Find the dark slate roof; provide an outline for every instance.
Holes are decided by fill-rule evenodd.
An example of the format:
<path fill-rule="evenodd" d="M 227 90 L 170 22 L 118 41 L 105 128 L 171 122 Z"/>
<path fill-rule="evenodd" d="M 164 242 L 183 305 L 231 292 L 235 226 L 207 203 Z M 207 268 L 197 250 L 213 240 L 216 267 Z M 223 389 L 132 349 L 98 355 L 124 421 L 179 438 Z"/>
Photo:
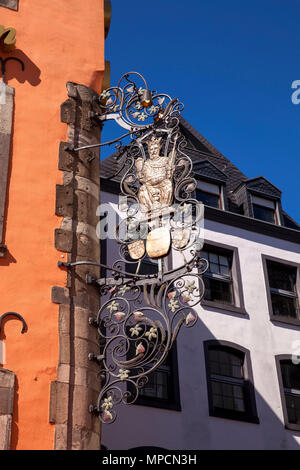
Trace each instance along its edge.
<path fill-rule="evenodd" d="M 243 183 L 248 184 L 253 181 L 258 180 L 262 178 L 275 188 L 272 184 L 262 176 L 255 178 L 247 178 L 239 169 L 208 141 L 182 117 L 180 117 L 180 129 L 187 141 L 186 151 L 196 167 L 194 172 L 197 176 L 197 162 L 199 168 L 205 167 L 207 172 L 207 166 L 204 162 L 209 162 L 212 164 L 210 170 L 214 167 L 222 172 L 226 180 L 226 188 L 227 210 L 241 215 L 241 210 L 235 198 L 235 190 L 240 187 Z M 118 151 L 101 162 L 101 186 L 103 190 L 110 192 L 118 192 L 119 183 L 125 171 L 122 162 L 118 161 L 119 151 Z M 282 210 L 282 216 L 286 227 L 300 230 L 300 226 Z M 204 176 L 213 178 L 213 175 L 208 173 Z M 276 188 L 279 193 L 281 192 Z"/>

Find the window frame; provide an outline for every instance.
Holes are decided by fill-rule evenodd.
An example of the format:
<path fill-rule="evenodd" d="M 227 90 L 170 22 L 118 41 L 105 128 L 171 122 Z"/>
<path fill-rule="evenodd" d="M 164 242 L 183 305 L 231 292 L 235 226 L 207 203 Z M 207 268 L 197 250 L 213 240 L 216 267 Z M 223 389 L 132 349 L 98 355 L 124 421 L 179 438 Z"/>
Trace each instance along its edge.
<path fill-rule="evenodd" d="M 225 185 L 220 182 L 215 182 L 207 181 L 204 179 L 198 177 L 195 192 L 195 199 L 197 199 L 197 190 L 201 191 L 204 193 L 215 196 L 218 196 L 218 203 L 219 201 L 218 207 L 203 204 L 207 207 L 211 207 L 216 208 L 221 210 L 225 210 L 224 197 L 224 186 Z M 214 186 L 218 188 L 218 192 L 214 192 L 208 188 L 211 187 Z M 203 187 L 202 188 L 199 186 L 203 185 Z M 205 188 L 206 184 L 208 186 Z"/>
<path fill-rule="evenodd" d="M 296 326 L 300 326 L 300 277 L 299 264 L 288 260 L 276 258 L 268 255 L 262 254 L 262 261 L 265 280 L 265 284 L 267 297 L 268 308 L 270 319 L 271 321 L 276 322 L 283 323 Z M 271 289 L 270 285 L 267 265 L 267 261 L 272 261 L 279 264 L 296 268 L 296 279 L 295 288 L 296 300 L 298 308 L 298 318 L 293 318 L 282 315 L 273 315 L 273 309 L 271 295 Z M 279 289 L 279 292 L 273 292 L 276 293 L 281 294 Z"/>
<path fill-rule="evenodd" d="M 226 253 L 230 252 L 232 256 L 231 277 L 231 283 L 233 302 L 232 304 L 225 304 L 215 301 L 207 300 L 203 298 L 200 304 L 204 307 L 208 307 L 213 309 L 229 311 L 237 314 L 246 315 L 247 313 L 245 309 L 243 289 L 238 248 L 233 246 L 223 244 L 209 240 L 205 240 L 203 247 L 201 251 L 205 251 L 214 250 Z M 204 273 L 203 277 L 206 275 Z"/>
<path fill-rule="evenodd" d="M 252 213 L 253 217 L 255 220 L 259 220 L 263 222 L 281 226 L 281 223 L 280 214 L 279 210 L 278 199 L 277 199 L 270 197 L 265 196 L 262 194 L 258 194 L 250 190 L 250 197 L 252 209 Z M 273 222 L 270 222 L 263 219 L 261 219 L 254 217 L 254 206 L 257 206 L 262 208 L 269 209 L 273 210 Z"/>
<path fill-rule="evenodd" d="M 254 203 L 252 203 L 253 215 L 254 219 L 259 220 L 270 223 L 276 223 L 275 213 L 275 209 L 270 208 L 265 206 Z M 272 217 L 273 215 L 272 221 L 268 220 L 258 217 L 255 216 L 255 208 L 259 208 L 264 209 L 270 211 L 272 211 Z"/>
<path fill-rule="evenodd" d="M 209 416 L 213 417 L 245 422 L 256 424 L 260 423 L 257 411 L 256 402 L 255 391 L 251 361 L 250 352 L 249 350 L 235 343 L 222 340 L 206 340 L 203 342 L 204 350 L 205 364 L 207 389 Z M 244 374 L 244 384 L 243 386 L 247 393 L 245 397 L 245 401 L 248 405 L 249 413 L 237 415 L 235 411 L 227 410 L 215 410 L 213 404 L 213 399 L 211 373 L 209 355 L 210 347 L 222 347 L 231 349 L 243 354 L 244 358 L 243 370 Z"/>
<path fill-rule="evenodd" d="M 286 361 L 292 361 L 292 355 L 290 354 L 283 354 L 279 355 L 276 355 L 275 358 L 278 380 L 280 395 L 283 414 L 284 426 L 287 429 L 295 431 L 300 431 L 300 424 L 296 424 L 292 423 L 289 422 L 287 409 L 286 402 L 285 393 L 282 376 L 281 369 L 281 362 Z M 299 363 L 299 367 L 300 369 L 300 365 Z"/>

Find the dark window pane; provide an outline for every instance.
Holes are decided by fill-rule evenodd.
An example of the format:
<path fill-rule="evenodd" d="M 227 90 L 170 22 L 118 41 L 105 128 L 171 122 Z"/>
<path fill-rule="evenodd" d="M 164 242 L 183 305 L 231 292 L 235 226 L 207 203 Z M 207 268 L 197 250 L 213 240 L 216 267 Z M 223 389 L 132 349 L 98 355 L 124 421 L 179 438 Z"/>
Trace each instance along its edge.
<path fill-rule="evenodd" d="M 220 394 L 213 394 L 213 406 L 214 408 L 218 408 L 223 409 L 224 407 L 223 396 Z"/>
<path fill-rule="evenodd" d="M 219 258 L 220 265 L 223 266 L 229 267 L 229 262 L 228 257 L 220 255 Z"/>
<path fill-rule="evenodd" d="M 209 266 L 207 271 L 203 277 L 206 288 L 204 299 L 206 300 L 220 302 L 218 303 L 232 304 L 233 302 L 231 276 L 232 254 L 229 252 L 220 251 L 217 249 L 213 249 L 209 250 L 204 250 L 200 253 L 202 257 L 208 260 Z"/>
<path fill-rule="evenodd" d="M 209 267 L 209 271 L 214 274 L 220 274 L 220 269 L 219 265 L 212 262 L 210 262 Z"/>
<path fill-rule="evenodd" d="M 288 362 L 281 362 L 281 369 L 284 387 L 286 388 L 298 390 L 300 391 L 300 365 L 294 364 L 290 361 L 286 361 Z"/>
<path fill-rule="evenodd" d="M 233 390 L 235 399 L 243 399 L 243 391 L 242 387 L 236 386 L 234 386 Z"/>
<path fill-rule="evenodd" d="M 244 360 L 244 353 L 224 346 L 213 346 L 208 349 L 208 355 L 210 375 L 212 405 L 218 416 L 223 416 L 224 411 L 226 417 L 247 415 L 249 412 L 248 406 L 245 405 L 250 401 L 247 397 L 248 389 L 244 380 L 244 372 L 243 368 Z M 227 414 L 231 412 L 233 414 Z"/>
<path fill-rule="evenodd" d="M 221 374 L 220 363 L 215 361 L 211 361 L 210 363 L 211 371 L 212 374 Z"/>
<path fill-rule="evenodd" d="M 231 283 L 226 281 L 218 280 L 203 276 L 205 285 L 205 293 L 204 300 L 215 301 L 221 303 L 228 304 L 232 304 Z"/>
<path fill-rule="evenodd" d="M 290 394 L 286 394 L 285 393 L 288 418 L 289 422 L 295 424 L 300 424 L 300 396 Z"/>
<path fill-rule="evenodd" d="M 296 299 L 294 298 L 287 297 L 283 295 L 271 293 L 271 299 L 272 303 L 273 315 L 287 316 L 288 317 L 297 318 L 297 310 Z"/>
<path fill-rule="evenodd" d="M 141 388 L 139 393 L 141 397 L 148 398 L 156 398 L 164 400 L 168 400 L 170 396 L 170 378 L 171 370 L 169 366 L 167 369 L 165 365 L 163 369 L 158 369 L 149 375 L 149 380 L 147 384 L 142 388 Z"/>
<path fill-rule="evenodd" d="M 226 276 L 230 276 L 230 272 L 229 267 L 221 265 L 220 268 L 220 274 Z"/>
<path fill-rule="evenodd" d="M 212 381 L 212 390 L 213 394 L 217 395 L 221 395 L 222 393 L 222 389 L 221 385 L 223 385 L 219 382 Z"/>
<path fill-rule="evenodd" d="M 245 407 L 244 400 L 242 399 L 234 399 L 234 402 L 235 410 L 239 412 L 245 412 Z"/>
<path fill-rule="evenodd" d="M 196 189 L 196 198 L 197 200 L 202 202 L 205 205 L 213 207 L 219 208 L 219 196 L 201 191 L 200 189 Z"/>
<path fill-rule="evenodd" d="M 217 274 L 223 275 L 227 277 L 230 277 L 230 272 L 232 261 L 232 256 L 230 252 L 227 256 L 227 254 L 220 254 L 217 252 L 203 250 L 205 251 L 201 251 L 201 256 L 209 261 L 209 266 L 208 273 Z"/>
<path fill-rule="evenodd" d="M 232 397 L 228 397 L 224 396 L 223 398 L 224 408 L 227 409 L 234 410 L 234 401 Z"/>
<path fill-rule="evenodd" d="M 158 271 L 158 263 L 154 261 L 156 260 L 151 260 L 147 257 L 145 257 L 141 263 L 140 269 L 139 270 L 139 274 L 144 275 L 156 274 Z M 136 271 L 138 264 L 136 263 L 126 263 L 126 272 L 134 274 Z"/>
<path fill-rule="evenodd" d="M 147 260 L 143 260 L 145 261 L 142 261 L 141 266 L 139 272 L 139 274 L 146 275 L 150 274 L 154 274 L 158 272 L 158 264 L 154 262 L 148 262 Z"/>
<path fill-rule="evenodd" d="M 281 361 L 280 365 L 281 369 L 282 378 L 285 395 L 286 406 L 288 418 L 289 423 L 296 424 L 300 424 L 300 365 L 298 364 L 294 364 L 290 361 Z"/>
<path fill-rule="evenodd" d="M 210 252 L 209 253 L 209 261 L 212 265 L 212 263 L 219 264 L 219 257 L 216 253 Z"/>
<path fill-rule="evenodd" d="M 274 223 L 274 209 L 272 209 L 254 204 L 253 203 L 253 208 L 254 218 L 272 223 Z"/>
<path fill-rule="evenodd" d="M 237 354 L 233 352 L 220 349 L 209 349 L 209 356 L 211 372 L 213 374 L 231 377 L 233 378 L 242 379 L 243 377 L 243 368 L 242 370 L 243 362 L 243 357 L 241 354 Z"/>
<path fill-rule="evenodd" d="M 212 381 L 212 385 L 213 393 L 212 397 L 213 399 L 213 407 L 218 408 L 240 412 L 245 412 L 245 407 L 244 398 L 243 387 L 219 382 Z"/>
<path fill-rule="evenodd" d="M 267 265 L 268 273 L 270 288 L 286 290 L 286 291 L 295 292 L 296 274 L 296 268 L 277 263 L 272 262 L 267 260 Z"/>

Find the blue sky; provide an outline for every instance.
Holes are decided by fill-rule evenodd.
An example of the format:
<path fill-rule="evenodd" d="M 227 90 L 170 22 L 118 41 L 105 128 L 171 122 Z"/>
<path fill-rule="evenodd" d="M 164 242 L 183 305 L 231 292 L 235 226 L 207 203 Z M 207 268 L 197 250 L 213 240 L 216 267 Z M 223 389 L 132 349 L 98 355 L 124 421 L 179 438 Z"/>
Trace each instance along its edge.
<path fill-rule="evenodd" d="M 294 105 L 291 100 L 293 80 L 300 80 L 300 0 L 253 0 L 249 1 L 231 0 L 155 0 L 148 1 L 134 0 L 112 0 L 112 22 L 106 44 L 106 59 L 111 61 L 111 84 L 116 85 L 122 74 L 133 69 L 143 74 L 148 82 L 149 88 L 168 93 L 172 97 L 177 97 L 186 105 L 182 115 L 243 172 L 250 178 L 262 174 L 283 192 L 283 208 L 300 223 L 299 191 L 300 165 L 300 104 Z M 111 123 L 103 131 L 103 141 L 120 134 L 121 128 L 111 129 Z M 107 150 L 102 153 L 102 158 L 108 155 Z M 109 152 L 115 150 L 110 146 Z"/>

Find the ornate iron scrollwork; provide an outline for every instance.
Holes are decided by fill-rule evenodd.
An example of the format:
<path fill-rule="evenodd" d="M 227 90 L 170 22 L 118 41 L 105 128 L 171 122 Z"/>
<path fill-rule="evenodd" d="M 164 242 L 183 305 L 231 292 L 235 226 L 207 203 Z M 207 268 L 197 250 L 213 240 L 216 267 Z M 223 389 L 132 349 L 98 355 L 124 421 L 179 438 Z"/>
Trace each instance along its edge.
<path fill-rule="evenodd" d="M 132 140 L 126 147 L 126 153 L 119 149 L 119 159 L 122 170 L 118 211 L 121 219 L 115 230 L 115 238 L 119 246 L 119 258 L 109 266 L 101 265 L 106 271 L 105 279 L 92 279 L 89 275 L 87 282 L 96 284 L 99 288 L 103 302 L 96 318 L 90 317 L 90 324 L 98 330 L 100 341 L 99 355 L 90 354 L 89 359 L 98 362 L 101 388 L 97 403 L 90 406 L 90 411 L 98 415 L 101 421 L 111 423 L 116 419 L 116 406 L 120 403 L 132 404 L 136 401 L 139 391 L 147 382 L 149 375 L 163 363 L 182 326 L 189 328 L 196 323 L 197 317 L 195 306 L 199 304 L 204 294 L 202 275 L 208 268 L 207 261 L 200 256 L 201 242 L 201 222 L 203 218 L 203 205 L 193 198 L 196 185 L 192 170 L 192 162 L 186 151 L 186 141 L 179 128 L 179 115 L 183 105 L 176 99 L 172 99 L 167 95 L 149 91 L 144 79 L 145 88 L 139 87 L 125 74 L 127 82 L 125 88 L 113 87 L 100 94 L 99 102 L 104 114 L 98 117 L 103 121 L 113 119 L 123 127 L 129 129 Z M 141 268 L 146 257 L 157 262 L 157 272 L 150 274 L 141 274 Z M 167 265 L 168 254 L 177 253 L 177 266 L 170 270 Z M 71 267 L 85 262 L 58 264 Z"/>
<path fill-rule="evenodd" d="M 100 355 L 89 357 L 100 363 L 99 373 L 102 383 L 102 388 L 96 405 L 91 405 L 91 411 L 97 414 L 103 422 L 113 422 L 116 417 L 115 405 L 122 402 L 128 404 L 134 403 L 138 397 L 139 389 L 147 383 L 149 374 L 163 363 L 173 344 L 182 325 L 188 328 L 195 324 L 197 317 L 194 307 L 201 301 L 204 293 L 204 286 L 200 275 L 208 268 L 199 257 L 195 256 L 194 260 L 188 264 L 187 271 L 196 268 L 197 274 L 189 272 L 175 276 L 168 281 L 154 282 L 156 280 L 129 280 L 121 277 L 116 285 L 108 289 L 112 297 L 103 304 L 96 319 L 90 319 L 90 323 L 97 328 L 103 346 Z M 107 289 L 108 285 L 102 285 L 102 293 Z"/>

